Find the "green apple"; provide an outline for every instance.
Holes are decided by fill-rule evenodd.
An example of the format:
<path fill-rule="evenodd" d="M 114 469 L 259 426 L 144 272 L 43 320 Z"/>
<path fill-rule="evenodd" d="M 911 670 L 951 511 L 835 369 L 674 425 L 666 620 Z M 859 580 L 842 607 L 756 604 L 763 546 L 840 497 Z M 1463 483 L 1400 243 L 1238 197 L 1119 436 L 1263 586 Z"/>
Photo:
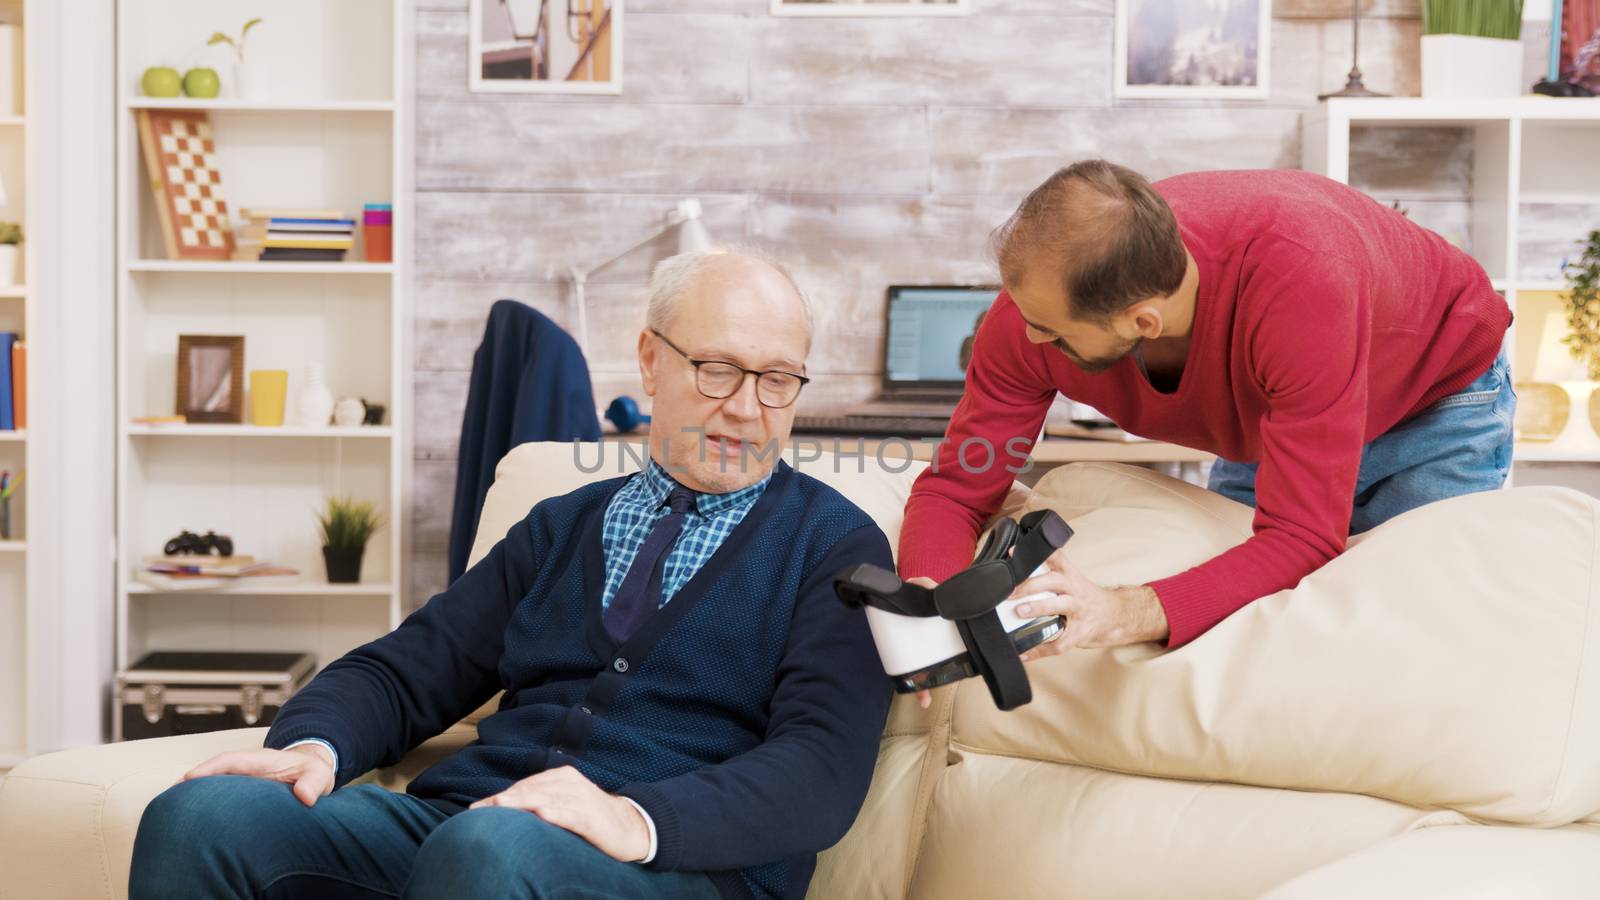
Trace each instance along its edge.
<path fill-rule="evenodd" d="M 210 68 L 194 68 L 185 73 L 183 80 L 184 92 L 190 97 L 208 99 L 217 97 L 220 92 L 220 79 L 217 72 Z"/>
<path fill-rule="evenodd" d="M 162 98 L 178 97 L 182 87 L 182 80 L 175 69 L 168 67 L 150 67 L 144 73 L 141 80 L 141 87 L 144 95 L 149 97 Z"/>

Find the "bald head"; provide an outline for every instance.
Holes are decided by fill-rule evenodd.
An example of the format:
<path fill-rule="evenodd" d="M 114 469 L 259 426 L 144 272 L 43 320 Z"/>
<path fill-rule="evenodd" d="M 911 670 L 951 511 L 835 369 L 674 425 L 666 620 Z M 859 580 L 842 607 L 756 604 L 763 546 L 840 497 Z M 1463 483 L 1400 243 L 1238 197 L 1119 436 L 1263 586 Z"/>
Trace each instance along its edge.
<path fill-rule="evenodd" d="M 1171 208 L 1144 177 L 1133 170 L 1102 160 L 1087 160 L 1059 170 L 1026 197 L 1011 218 L 994 233 L 993 244 L 1004 284 L 1013 292 L 1023 284 L 1046 285 L 1059 290 L 1071 316 L 1090 322 L 1102 321 L 1137 302 L 1177 291 L 1187 268 L 1187 255 Z"/>
<path fill-rule="evenodd" d="M 666 334 L 678 318 L 685 304 L 697 298 L 714 302 L 740 298 L 741 312 L 774 314 L 781 319 L 798 316 L 805 336 L 805 347 L 808 352 L 814 328 L 814 320 L 809 300 L 785 267 L 767 254 L 751 248 L 719 246 L 677 255 L 659 263 L 653 271 L 646 320 L 646 327 Z"/>

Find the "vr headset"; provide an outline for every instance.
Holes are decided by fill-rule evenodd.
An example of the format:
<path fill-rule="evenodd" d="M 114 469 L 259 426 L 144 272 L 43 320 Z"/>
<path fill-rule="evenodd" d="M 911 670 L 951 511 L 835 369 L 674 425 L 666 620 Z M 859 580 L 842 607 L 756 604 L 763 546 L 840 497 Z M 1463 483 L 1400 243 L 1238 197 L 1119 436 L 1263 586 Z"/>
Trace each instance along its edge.
<path fill-rule="evenodd" d="M 1017 604 L 1051 596 L 1048 592 L 1007 601 L 1016 586 L 1039 570 L 1047 557 L 1071 538 L 1073 531 L 1055 511 L 1043 510 L 1026 515 L 1019 521 L 999 519 L 973 563 L 932 589 L 904 582 L 894 573 L 869 564 L 853 565 L 835 576 L 834 588 L 841 601 L 853 608 L 864 607 L 884 668 L 901 694 L 932 688 L 977 675 L 983 678 L 998 708 L 1008 711 L 1031 701 L 1031 689 L 1019 655 L 1060 633 L 1065 624 L 1059 615 L 1022 620 L 1013 615 Z"/>

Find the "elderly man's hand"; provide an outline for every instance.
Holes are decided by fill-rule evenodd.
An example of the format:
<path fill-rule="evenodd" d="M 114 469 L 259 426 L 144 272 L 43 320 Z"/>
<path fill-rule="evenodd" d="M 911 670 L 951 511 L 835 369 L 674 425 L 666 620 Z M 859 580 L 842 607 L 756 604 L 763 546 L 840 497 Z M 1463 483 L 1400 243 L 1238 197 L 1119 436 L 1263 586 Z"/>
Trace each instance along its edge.
<path fill-rule="evenodd" d="M 1045 560 L 1048 571 L 1023 581 L 1010 596 L 1014 598 L 1047 591 L 1055 596 L 1018 605 L 1016 616 L 1025 619 L 1051 615 L 1065 616 L 1065 628 L 1055 639 L 1034 648 L 1022 657 L 1027 660 L 1058 654 L 1072 647 L 1092 648 L 1117 646 L 1167 639 L 1169 628 L 1164 609 L 1153 589 L 1143 586 L 1108 589 L 1094 584 L 1068 561 L 1062 547 Z"/>
<path fill-rule="evenodd" d="M 605 793 L 571 765 L 541 772 L 523 779 L 501 792 L 473 803 L 470 809 L 494 806 L 525 810 L 552 824 L 576 834 L 615 859 L 626 862 L 642 860 L 649 853 L 649 828 L 640 812 L 625 798 Z"/>
<path fill-rule="evenodd" d="M 202 763 L 182 776 L 185 781 L 213 775 L 239 775 L 283 782 L 290 785 L 294 796 L 307 807 L 313 806 L 318 799 L 330 793 L 336 780 L 332 757 L 325 748 L 312 744 L 303 744 L 287 750 L 265 749 L 222 753 Z"/>

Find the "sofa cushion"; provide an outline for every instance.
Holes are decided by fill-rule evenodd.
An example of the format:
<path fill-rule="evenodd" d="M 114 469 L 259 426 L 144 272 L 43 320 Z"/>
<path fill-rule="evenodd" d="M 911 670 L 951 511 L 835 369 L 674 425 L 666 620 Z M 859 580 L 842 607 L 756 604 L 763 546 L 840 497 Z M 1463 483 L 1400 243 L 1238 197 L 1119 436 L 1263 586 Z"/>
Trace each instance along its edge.
<path fill-rule="evenodd" d="M 970 680 L 958 686 L 951 736 L 955 744 L 980 751 L 1175 778 L 1366 794 L 1420 806 L 1447 807 L 1484 819 L 1547 826 L 1571 822 L 1600 811 L 1600 638 L 1596 633 L 1597 500 L 1572 491 L 1540 486 L 1464 496 L 1416 509 L 1354 540 L 1348 551 L 1291 589 L 1254 602 L 1190 644 L 1169 653 L 1154 645 L 1071 652 L 1030 665 L 1035 702 L 1011 714 L 997 713 L 982 683 Z M 1198 488 L 1142 471 L 1095 464 L 1051 473 L 1036 486 L 1032 504 L 1056 504 L 1068 512 L 1077 533 L 1069 545 L 1070 557 L 1100 584 L 1140 583 L 1177 572 L 1236 542 L 1249 511 Z"/>
<path fill-rule="evenodd" d="M 586 484 L 638 471 L 644 459 L 642 447 L 617 440 L 600 443 L 533 442 L 519 445 L 501 459 L 482 511 L 469 562 L 476 562 L 539 501 L 570 492 Z M 912 484 L 928 463 L 903 460 L 809 452 L 802 448 L 789 448 L 783 458 L 804 473 L 836 489 L 874 519 L 887 536 L 892 549 L 896 547 L 905 503 Z M 1014 498 L 1026 495 L 1026 489 L 1014 488 Z"/>
<path fill-rule="evenodd" d="M 1423 823 L 1464 821 L 1454 812 L 1429 812 L 1371 797 L 1153 779 L 1060 764 L 976 753 L 958 746 L 935 790 L 909 896 L 918 900 L 967 900 L 971 898 L 1116 898 L 1120 900 L 1230 900 L 1256 896 L 1280 882 Z"/>

